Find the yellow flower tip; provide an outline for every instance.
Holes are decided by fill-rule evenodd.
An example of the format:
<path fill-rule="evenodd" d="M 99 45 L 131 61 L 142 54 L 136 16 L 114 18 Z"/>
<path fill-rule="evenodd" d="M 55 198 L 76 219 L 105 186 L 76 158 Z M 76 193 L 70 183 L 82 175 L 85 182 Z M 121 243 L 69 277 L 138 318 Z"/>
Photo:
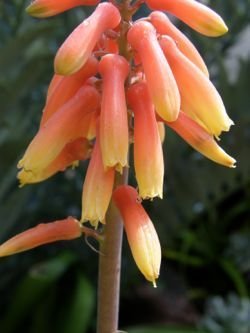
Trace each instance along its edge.
<path fill-rule="evenodd" d="M 37 5 L 36 1 L 34 1 L 25 9 L 26 13 L 30 15 L 31 16 L 38 18 L 44 18 L 50 16 L 47 13 L 47 8 L 41 5 Z"/>
<path fill-rule="evenodd" d="M 35 181 L 35 177 L 32 171 L 27 171 L 24 169 L 22 169 L 22 170 L 18 172 L 17 176 L 17 180 L 18 179 L 20 183 L 19 187 L 23 187 L 23 186 L 28 184 L 36 182 Z"/>
<path fill-rule="evenodd" d="M 66 59 L 63 61 L 57 61 L 57 56 L 55 59 L 54 66 L 54 70 L 57 75 L 68 76 L 73 74 L 77 72 L 84 64 L 79 58 L 79 62 L 77 62 L 77 59 L 74 59 L 74 63 L 71 58 L 71 57 L 68 56 L 68 59 Z"/>
<path fill-rule="evenodd" d="M 155 280 L 153 280 L 152 283 L 153 283 L 153 287 L 156 288 L 157 288 L 157 285 Z"/>
<path fill-rule="evenodd" d="M 153 189 L 151 187 L 150 191 L 140 191 L 139 189 L 139 195 L 142 200 L 148 200 L 153 201 L 153 199 L 158 197 L 159 199 L 163 199 L 163 194 L 162 187 Z"/>

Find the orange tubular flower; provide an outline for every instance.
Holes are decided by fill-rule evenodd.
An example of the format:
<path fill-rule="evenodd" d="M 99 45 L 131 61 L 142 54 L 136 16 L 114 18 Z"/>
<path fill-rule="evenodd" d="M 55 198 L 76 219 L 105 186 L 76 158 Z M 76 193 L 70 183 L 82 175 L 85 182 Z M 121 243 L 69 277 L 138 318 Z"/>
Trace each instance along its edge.
<path fill-rule="evenodd" d="M 91 159 L 88 168 L 83 187 L 82 200 L 82 215 L 81 222 L 89 221 L 93 226 L 98 227 L 98 221 L 104 223 L 106 211 L 107 211 L 112 194 L 115 172 L 115 168 L 108 168 L 104 169 L 101 152 L 100 144 L 100 140 L 97 127 L 97 135 Z"/>
<path fill-rule="evenodd" d="M 33 176 L 36 180 L 36 175 L 40 175 L 43 169 L 46 169 L 59 154 L 68 143 L 86 135 L 87 134 L 91 117 L 91 113 L 94 112 L 99 105 L 100 101 L 100 96 L 96 89 L 90 86 L 83 86 L 74 97 L 55 113 L 39 131 L 28 147 L 23 158 L 19 161 L 18 168 L 23 168 L 22 178 L 24 183 L 26 183 L 25 173 L 30 183 Z"/>
<path fill-rule="evenodd" d="M 128 101 L 134 113 L 134 161 L 136 177 L 138 184 L 140 197 L 143 199 L 158 197 L 162 198 L 163 194 L 164 161 L 160 137 L 158 127 L 152 102 L 145 82 L 141 82 L 131 86 L 128 91 Z"/>
<path fill-rule="evenodd" d="M 150 94 L 156 109 L 156 111 L 165 121 L 173 121 L 177 119 L 180 107 L 180 96 L 176 82 L 171 70 L 158 43 L 155 29 L 149 22 L 139 21 L 132 26 L 128 32 L 127 38 L 132 48 L 137 51 L 142 62 Z"/>
<path fill-rule="evenodd" d="M 189 144 L 196 150 L 208 158 L 219 164 L 232 168 L 235 167 L 236 160 L 230 156 L 221 148 L 219 146 L 214 139 L 212 135 L 208 134 L 204 129 L 187 115 L 181 111 L 178 118 L 175 122 L 169 122 L 171 123 L 166 122 L 166 124 L 176 132 Z"/>
<path fill-rule="evenodd" d="M 155 280 L 158 279 L 161 261 L 161 249 L 158 237 L 152 222 L 139 201 L 137 192 L 132 186 L 120 186 L 114 191 L 113 196 L 114 201 L 122 216 L 128 240 L 134 259 L 138 267 L 147 280 L 151 281 L 156 286 Z"/>
<path fill-rule="evenodd" d="M 75 7 L 80 6 L 84 6 L 95 5 L 100 1 L 98 0 L 33 0 L 31 4 L 26 8 L 26 12 L 30 15 L 39 18 L 44 18 L 56 15 L 63 12 Z"/>
<path fill-rule="evenodd" d="M 74 73 L 82 67 L 86 62 L 103 32 L 109 29 L 113 29 L 120 23 L 121 17 L 118 9 L 110 3 L 100 3 L 97 7 L 91 16 L 90 16 L 79 25 L 69 36 L 57 52 L 54 65 L 56 74 L 69 75 Z"/>
<path fill-rule="evenodd" d="M 205 127 L 209 133 L 217 137 L 221 134 L 222 131 L 228 131 L 233 122 L 228 116 L 225 109 L 222 99 L 211 82 L 191 61 L 182 54 L 172 39 L 166 36 L 161 39 L 160 43 L 165 55 L 168 60 L 178 85 L 181 96 L 181 109 L 196 120 L 198 119 Z"/>
<path fill-rule="evenodd" d="M 44 125 L 47 120 L 62 106 L 73 97 L 86 80 L 97 73 L 97 69 L 98 63 L 97 59 L 95 57 L 91 56 L 83 67 L 79 71 L 72 75 L 66 77 L 59 75 L 55 74 L 52 79 L 48 92 L 47 97 L 46 104 L 44 108 L 40 126 Z"/>
<path fill-rule="evenodd" d="M 226 33 L 228 29 L 225 23 L 221 17 L 211 9 L 197 1 L 193 0 L 146 0 L 146 4 L 153 10 L 161 10 L 169 12 L 177 17 L 195 30 L 202 34 L 207 36 L 214 37 L 220 36 Z"/>
<path fill-rule="evenodd" d="M 81 224 L 77 220 L 72 217 L 68 217 L 67 219 L 57 221 L 49 223 L 44 224 L 40 224 L 37 226 L 19 234 L 12 238 L 7 241 L 0 246 L 0 257 L 7 256 L 17 253 L 32 249 L 39 246 L 57 241 L 64 240 L 69 240 L 79 238 L 82 234 Z"/>
<path fill-rule="evenodd" d="M 127 166 L 128 144 L 128 128 L 127 109 L 124 88 L 124 83 L 129 71 L 129 65 L 125 58 L 121 56 L 113 54 L 108 54 L 103 57 L 99 64 L 99 71 L 103 79 L 101 110 L 100 123 L 100 138 L 103 162 L 105 167 L 116 167 L 118 171 L 122 172 L 122 167 Z"/>
<path fill-rule="evenodd" d="M 91 150 L 91 146 L 88 140 L 84 138 L 79 138 L 74 141 L 67 144 L 66 145 L 58 156 L 45 168 L 40 170 L 40 173 L 29 173 L 23 169 L 18 174 L 18 178 L 21 185 L 29 183 L 35 183 L 43 181 L 47 179 L 55 174 L 60 171 L 64 171 L 68 167 L 72 165 L 76 162 L 80 160 L 84 160 L 90 157 Z"/>
<path fill-rule="evenodd" d="M 153 11 L 149 16 L 151 22 L 156 29 L 159 34 L 163 35 L 167 35 L 171 37 L 176 43 L 181 52 L 201 70 L 205 75 L 209 77 L 208 69 L 201 56 L 195 47 L 187 37 L 178 29 L 174 25 L 165 14 L 159 11 Z"/>

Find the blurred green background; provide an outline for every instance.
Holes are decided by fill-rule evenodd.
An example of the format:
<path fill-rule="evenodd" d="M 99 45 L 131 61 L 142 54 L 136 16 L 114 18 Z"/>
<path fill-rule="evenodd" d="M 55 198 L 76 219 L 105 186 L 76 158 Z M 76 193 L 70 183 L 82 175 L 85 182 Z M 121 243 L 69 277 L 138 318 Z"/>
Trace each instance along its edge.
<path fill-rule="evenodd" d="M 238 162 L 237 168 L 229 170 L 203 158 L 169 130 L 164 145 L 166 165 L 165 188 L 165 199 L 146 202 L 145 206 L 155 224 L 162 244 L 163 258 L 161 273 L 157 289 L 153 289 L 136 268 L 125 240 L 123 255 L 120 322 L 120 328 L 131 333 L 250 333 L 250 327 L 250 160 L 249 156 L 250 122 L 250 0 L 206 1 L 226 20 L 231 32 L 222 38 L 214 39 L 199 36 L 183 25 L 177 23 L 192 39 L 205 59 L 211 72 L 211 77 L 222 96 L 229 114 L 236 123 L 229 134 L 223 134 L 221 144 Z M 79 217 L 82 185 L 86 168 L 85 164 L 76 169 L 58 175 L 41 184 L 29 186 L 19 189 L 16 177 L 16 164 L 38 127 L 47 87 L 53 73 L 53 58 L 59 45 L 76 25 L 91 12 L 91 8 L 80 8 L 51 19 L 37 20 L 28 17 L 24 11 L 27 1 L 19 0 L 1 0 L 0 5 L 0 107 L 0 242 L 42 221 L 50 221 L 71 215 Z M 97 272 L 98 255 L 82 240 L 58 243 L 0 260 L 0 333 L 14 333 L 22 331 L 28 333 L 95 333 Z M 146 14 L 147 9 L 143 8 L 140 15 Z"/>

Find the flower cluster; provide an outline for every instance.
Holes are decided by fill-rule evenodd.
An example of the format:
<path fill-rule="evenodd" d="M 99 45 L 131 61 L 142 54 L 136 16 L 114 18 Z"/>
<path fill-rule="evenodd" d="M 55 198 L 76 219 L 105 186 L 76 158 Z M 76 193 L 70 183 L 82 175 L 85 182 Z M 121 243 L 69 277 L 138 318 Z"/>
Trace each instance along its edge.
<path fill-rule="evenodd" d="M 233 122 L 228 116 L 220 96 L 210 79 L 206 65 L 194 45 L 170 20 L 165 12 L 172 14 L 195 30 L 204 35 L 214 37 L 222 35 L 227 32 L 227 27 L 219 15 L 206 6 L 194 0 L 145 0 L 146 5 L 153 10 L 150 15 L 133 22 L 132 18 L 144 0 L 114 2 L 101 2 L 89 17 L 79 24 L 60 47 L 55 57 L 54 66 L 55 73 L 50 83 L 39 129 L 18 165 L 19 171 L 18 175 L 21 185 L 43 181 L 56 173 L 83 160 L 90 159 L 82 193 L 82 215 L 80 221 L 70 218 L 65 221 L 56 222 L 56 228 L 41 227 L 21 234 L 21 250 L 25 248 L 25 242 L 28 232 L 32 232 L 32 247 L 27 240 L 26 249 L 54 240 L 80 237 L 82 230 L 81 224 L 87 221 L 97 229 L 99 222 L 105 224 L 105 216 L 112 199 L 122 215 L 129 244 L 136 263 L 146 278 L 154 283 L 160 273 L 161 251 L 158 237 L 153 225 L 141 203 L 141 199 L 163 198 L 164 161 L 162 148 L 165 126 L 171 128 L 196 150 L 210 159 L 224 166 L 234 167 L 235 161 L 215 142 L 223 131 L 228 131 Z M 26 10 L 30 15 L 41 18 L 52 16 L 77 6 L 96 5 L 99 0 L 34 0 Z M 114 186 L 116 173 L 123 173 L 129 165 L 128 159 L 129 147 L 132 142 L 135 174 L 138 186 L 138 191 L 128 185 Z M 10 254 L 16 252 L 7 241 L 0 249 L 0 255 Z"/>

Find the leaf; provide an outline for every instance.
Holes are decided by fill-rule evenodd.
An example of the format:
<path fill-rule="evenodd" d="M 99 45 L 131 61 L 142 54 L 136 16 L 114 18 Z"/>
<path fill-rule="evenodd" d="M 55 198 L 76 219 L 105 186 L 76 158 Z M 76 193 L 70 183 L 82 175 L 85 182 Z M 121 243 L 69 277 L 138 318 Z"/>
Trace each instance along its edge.
<path fill-rule="evenodd" d="M 95 303 L 95 295 L 94 290 L 92 286 L 89 282 L 82 274 L 78 274 L 75 288 L 72 291 L 72 296 L 70 302 L 68 303 L 68 307 L 64 307 L 65 313 L 64 317 L 63 326 L 60 331 L 62 333 L 83 333 L 87 332 L 93 312 Z"/>
<path fill-rule="evenodd" d="M 1 324 L 1 331 L 5 333 L 9 333 L 14 331 L 21 323 L 25 316 L 26 316 L 32 312 L 32 308 L 37 301 L 41 299 L 48 290 L 66 271 L 75 259 L 75 257 L 68 253 L 64 253 L 64 254 L 49 260 L 36 265 L 30 270 L 17 287 L 14 293 L 13 292 L 14 297 Z"/>

